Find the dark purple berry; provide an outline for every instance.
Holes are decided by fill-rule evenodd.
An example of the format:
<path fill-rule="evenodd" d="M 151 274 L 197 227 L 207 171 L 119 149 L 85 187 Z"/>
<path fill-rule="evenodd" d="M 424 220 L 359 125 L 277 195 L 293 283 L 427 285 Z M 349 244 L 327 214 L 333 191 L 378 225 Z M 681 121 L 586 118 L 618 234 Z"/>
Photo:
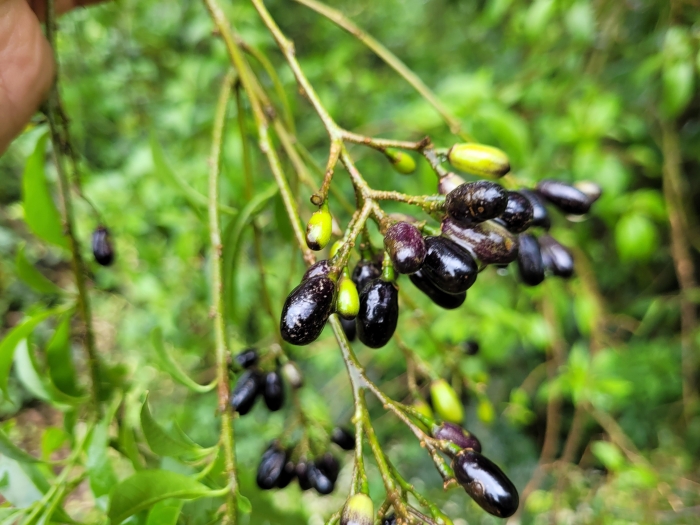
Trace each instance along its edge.
<path fill-rule="evenodd" d="M 440 426 L 433 430 L 433 436 L 437 439 L 450 441 L 462 449 L 471 449 L 481 453 L 481 445 L 478 439 L 460 426 L 456 424 L 448 422 L 443 422 Z"/>
<path fill-rule="evenodd" d="M 531 226 L 541 227 L 548 231 L 551 225 L 549 213 L 541 197 L 533 191 L 529 190 L 520 190 L 520 193 L 528 199 L 533 209 L 533 218 L 531 224 Z"/>
<path fill-rule="evenodd" d="M 445 292 L 439 288 L 430 280 L 424 272 L 424 270 L 419 271 L 410 275 L 409 278 L 414 285 L 427 296 L 437 305 L 445 309 L 455 309 L 462 305 L 466 298 L 466 292 L 452 294 Z"/>
<path fill-rule="evenodd" d="M 355 449 L 355 438 L 354 434 L 350 431 L 344 428 L 340 427 L 335 427 L 332 432 L 330 437 L 331 441 L 337 445 L 344 450 L 350 451 Z"/>
<path fill-rule="evenodd" d="M 537 186 L 537 192 L 563 212 L 567 214 L 580 215 L 587 213 L 591 205 L 591 199 L 583 192 L 571 185 L 555 180 L 543 180 Z"/>
<path fill-rule="evenodd" d="M 397 325 L 399 312 L 398 299 L 398 290 L 394 283 L 385 281 L 381 279 L 376 279 L 366 285 L 360 296 L 360 308 L 357 318 L 357 334 L 360 341 L 371 348 L 380 348 L 387 344 L 393 335 Z"/>
<path fill-rule="evenodd" d="M 508 192 L 508 198 L 507 205 L 505 210 L 498 220 L 512 233 L 520 233 L 526 230 L 532 223 L 534 214 L 533 207 L 529 200 L 525 196 L 518 192 Z"/>
<path fill-rule="evenodd" d="M 505 211 L 507 204 L 507 191 L 498 184 L 487 181 L 478 181 L 462 184 L 452 191 L 446 196 L 445 207 L 446 211 L 450 217 L 459 222 L 467 224 L 481 222 L 498 217 Z"/>
<path fill-rule="evenodd" d="M 515 260 L 517 256 L 517 238 L 501 226 L 491 221 L 467 226 L 463 226 L 449 218 L 445 218 L 442 223 L 442 229 L 443 235 L 470 252 L 484 264 L 507 264 Z"/>
<path fill-rule="evenodd" d="M 544 266 L 548 269 L 555 275 L 564 278 L 570 278 L 574 272 L 574 260 L 570 251 L 565 247 L 549 235 L 544 235 L 538 239 Z"/>
<path fill-rule="evenodd" d="M 277 486 L 287 461 L 287 453 L 274 442 L 262 456 L 258 469 L 256 479 L 257 485 L 264 490 L 269 490 Z"/>
<path fill-rule="evenodd" d="M 353 342 L 356 337 L 356 320 L 348 320 L 343 318 L 339 316 L 343 330 L 349 342 Z"/>
<path fill-rule="evenodd" d="M 480 346 L 478 342 L 474 339 L 469 339 L 463 343 L 463 349 L 466 354 L 472 356 L 477 354 L 480 350 Z"/>
<path fill-rule="evenodd" d="M 114 260 L 114 251 L 111 243 L 109 230 L 105 227 L 100 225 L 94 230 L 92 237 L 92 248 L 95 261 L 102 266 L 110 266 Z"/>
<path fill-rule="evenodd" d="M 335 297 L 335 283 L 327 277 L 317 276 L 304 281 L 292 291 L 285 301 L 281 317 L 280 330 L 283 340 L 295 345 L 306 345 L 316 340 L 321 333 L 333 309 Z"/>
<path fill-rule="evenodd" d="M 410 274 L 414 273 L 420 269 L 426 254 L 426 247 L 421 232 L 413 225 L 406 222 L 398 222 L 389 227 L 386 231 L 384 238 L 384 246 L 392 261 L 393 266 L 396 271 L 401 274 Z"/>
<path fill-rule="evenodd" d="M 284 387 L 281 374 L 278 370 L 275 370 L 267 373 L 264 378 L 262 389 L 263 398 L 268 409 L 273 412 L 278 410 L 282 407 L 284 400 Z"/>
<path fill-rule="evenodd" d="M 251 367 L 257 364 L 259 356 L 256 348 L 248 348 L 237 354 L 234 358 L 237 364 L 246 369 Z"/>
<path fill-rule="evenodd" d="M 322 260 L 317 262 L 308 268 L 304 274 L 302 278 L 302 282 L 314 277 L 326 277 L 330 271 L 332 266 L 331 262 L 328 260 Z"/>
<path fill-rule="evenodd" d="M 374 262 L 366 259 L 362 259 L 357 264 L 352 273 L 352 279 L 356 286 L 359 294 L 361 293 L 365 286 L 371 281 L 379 277 L 382 271 L 381 263 Z"/>
<path fill-rule="evenodd" d="M 541 283 L 545 277 L 545 268 L 538 240 L 533 236 L 529 234 L 521 234 L 518 239 L 519 245 L 517 261 L 520 276 L 522 281 L 529 286 L 535 286 Z"/>
<path fill-rule="evenodd" d="M 478 267 L 471 254 L 455 243 L 445 237 L 433 237 L 425 238 L 427 252 L 422 272 L 437 288 L 449 294 L 459 294 L 463 293 L 474 284 L 478 273 Z"/>
<path fill-rule="evenodd" d="M 250 411 L 254 404 L 260 391 L 261 383 L 262 379 L 260 373 L 256 370 L 246 370 L 239 378 L 231 394 L 230 402 L 233 409 L 241 415 L 245 415 Z"/>

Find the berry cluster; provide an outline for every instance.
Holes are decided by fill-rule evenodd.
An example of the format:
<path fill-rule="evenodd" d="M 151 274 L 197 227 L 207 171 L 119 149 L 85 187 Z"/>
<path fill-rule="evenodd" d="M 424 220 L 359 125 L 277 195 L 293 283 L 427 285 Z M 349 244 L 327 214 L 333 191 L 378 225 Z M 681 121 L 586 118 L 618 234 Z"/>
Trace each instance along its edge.
<path fill-rule="evenodd" d="M 280 364 L 273 370 L 264 373 L 257 367 L 259 359 L 257 349 L 249 348 L 235 356 L 236 363 L 246 371 L 238 379 L 231 393 L 230 402 L 234 411 L 242 415 L 247 414 L 253 407 L 258 397 L 262 396 L 268 409 L 273 412 L 279 410 L 284 402 L 285 394 Z"/>

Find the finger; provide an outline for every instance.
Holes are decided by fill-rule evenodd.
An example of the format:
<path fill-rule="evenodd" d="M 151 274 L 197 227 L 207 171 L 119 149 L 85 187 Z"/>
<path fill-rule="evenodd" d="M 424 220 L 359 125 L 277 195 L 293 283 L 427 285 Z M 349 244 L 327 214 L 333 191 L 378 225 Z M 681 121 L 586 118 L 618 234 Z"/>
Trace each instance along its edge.
<path fill-rule="evenodd" d="M 18 135 L 45 98 L 51 86 L 55 71 L 51 49 L 43 34 L 38 20 L 25 0 L 0 0 L 0 154 L 5 150 L 13 138 Z"/>
<path fill-rule="evenodd" d="M 60 15 L 73 9 L 78 7 L 82 7 L 101 2 L 105 0 L 55 0 L 55 5 L 56 13 Z M 26 0 L 41 21 L 45 21 L 47 0 Z"/>

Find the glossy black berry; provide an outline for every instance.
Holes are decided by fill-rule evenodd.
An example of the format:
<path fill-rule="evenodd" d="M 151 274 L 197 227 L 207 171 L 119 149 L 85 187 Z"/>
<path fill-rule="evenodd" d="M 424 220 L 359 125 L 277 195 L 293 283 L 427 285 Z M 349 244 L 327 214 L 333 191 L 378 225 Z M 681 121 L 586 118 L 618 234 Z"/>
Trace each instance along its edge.
<path fill-rule="evenodd" d="M 438 289 L 450 294 L 459 294 L 463 293 L 474 284 L 478 273 L 478 267 L 471 254 L 447 238 L 434 236 L 425 238 L 427 252 L 422 272 Z"/>
<path fill-rule="evenodd" d="M 456 424 L 448 422 L 444 422 L 433 431 L 433 438 L 450 441 L 462 449 L 471 449 L 481 453 L 481 445 L 478 439 L 460 426 Z"/>
<path fill-rule="evenodd" d="M 315 466 L 330 480 L 334 483 L 336 482 L 340 471 L 340 463 L 332 454 L 327 452 L 315 460 Z"/>
<path fill-rule="evenodd" d="M 452 466 L 457 480 L 477 504 L 483 509 L 493 515 L 502 518 L 510 517 L 517 511 L 519 503 L 518 492 L 513 484 L 498 466 L 475 450 L 463 450 L 455 456 L 452 462 Z"/>
<path fill-rule="evenodd" d="M 538 239 L 544 266 L 555 275 L 564 278 L 570 278 L 574 272 L 574 261 L 573 256 L 569 250 L 549 235 L 544 235 Z"/>
<path fill-rule="evenodd" d="M 302 282 L 314 277 L 327 276 L 331 269 L 332 265 L 329 260 L 320 260 L 308 268 L 304 274 L 302 278 Z"/>
<path fill-rule="evenodd" d="M 469 339 L 463 343 L 462 348 L 466 354 L 472 356 L 477 354 L 480 350 L 480 346 L 478 342 L 474 339 Z"/>
<path fill-rule="evenodd" d="M 344 450 L 350 451 L 355 449 L 355 438 L 354 434 L 350 431 L 344 428 L 340 427 L 335 427 L 332 431 L 330 438 L 333 443 L 334 443 Z"/>
<path fill-rule="evenodd" d="M 470 252 L 484 264 L 508 264 L 516 259 L 518 246 L 516 237 L 501 226 L 492 221 L 467 226 L 463 226 L 449 218 L 445 218 L 442 223 L 442 229 L 443 235 Z"/>
<path fill-rule="evenodd" d="M 356 338 L 356 320 L 347 320 L 341 317 L 340 318 L 341 324 L 344 332 L 348 340 L 352 343 Z"/>
<path fill-rule="evenodd" d="M 295 467 L 295 474 L 297 478 L 300 487 L 303 492 L 310 489 L 313 487 L 311 479 L 309 475 L 309 467 L 313 463 L 307 463 L 306 460 L 301 460 Z"/>
<path fill-rule="evenodd" d="M 426 247 L 421 232 L 413 225 L 406 222 L 398 222 L 389 227 L 385 232 L 384 241 L 385 248 L 391 259 L 394 269 L 401 274 L 412 274 L 420 269 L 426 254 Z"/>
<path fill-rule="evenodd" d="M 477 181 L 460 185 L 446 196 L 445 207 L 446 211 L 450 217 L 459 222 L 468 224 L 481 222 L 498 217 L 505 211 L 507 204 L 507 191 L 498 184 L 487 181 Z"/>
<path fill-rule="evenodd" d="M 541 283 L 545 277 L 545 268 L 538 240 L 533 236 L 529 234 L 521 234 L 518 239 L 519 247 L 517 260 L 518 268 L 521 280 L 526 284 L 530 286 L 535 286 Z"/>
<path fill-rule="evenodd" d="M 284 402 L 284 387 L 281 373 L 277 370 L 266 373 L 264 378 L 262 388 L 263 400 L 270 411 L 276 411 L 280 409 Z"/>
<path fill-rule="evenodd" d="M 290 455 L 288 451 L 287 456 L 287 460 L 278 479 L 277 484 L 277 488 L 284 488 L 292 482 L 296 476 L 295 470 L 296 466 L 290 458 Z"/>
<path fill-rule="evenodd" d="M 433 301 L 437 305 L 445 309 L 453 309 L 457 308 L 463 304 L 466 298 L 466 292 L 451 294 L 445 292 L 436 286 L 427 276 L 423 269 L 409 276 L 410 280 L 416 287 Z"/>
<path fill-rule="evenodd" d="M 256 481 L 258 486 L 264 490 L 275 488 L 278 484 L 286 463 L 287 463 L 287 453 L 274 442 L 265 452 L 262 457 L 257 472 Z"/>
<path fill-rule="evenodd" d="M 285 301 L 281 316 L 280 331 L 284 340 L 295 345 L 306 345 L 317 339 L 321 333 L 333 309 L 335 297 L 335 283 L 327 277 L 317 276 L 304 281 L 292 291 Z"/>
<path fill-rule="evenodd" d="M 241 415 L 245 415 L 250 411 L 254 404 L 260 391 L 261 384 L 262 380 L 261 375 L 257 370 L 246 370 L 239 378 L 231 394 L 231 405 L 234 411 L 236 411 Z"/>
<path fill-rule="evenodd" d="M 93 233 L 92 238 L 92 249 L 94 258 L 97 263 L 103 266 L 110 266 L 114 260 L 114 252 L 110 238 L 109 230 L 103 226 L 98 226 Z"/>
<path fill-rule="evenodd" d="M 371 281 L 377 278 L 381 275 L 381 264 L 366 259 L 362 259 L 357 264 L 352 273 L 352 279 L 356 286 L 359 293 L 361 293 L 366 285 Z"/>
<path fill-rule="evenodd" d="M 585 214 L 589 211 L 591 204 L 591 199 L 583 192 L 571 185 L 555 180 L 543 180 L 537 186 L 537 192 L 547 200 L 558 208 L 563 212 L 568 214 L 579 215 Z"/>
<path fill-rule="evenodd" d="M 526 230 L 532 224 L 534 213 L 533 207 L 528 198 L 518 192 L 508 192 L 508 196 L 507 205 L 505 210 L 498 220 L 511 232 L 516 233 L 520 233 Z"/>
<path fill-rule="evenodd" d="M 541 227 L 548 231 L 552 223 L 549 214 L 549 213 L 541 196 L 530 190 L 520 190 L 520 194 L 526 197 L 530 203 L 533 209 L 533 218 L 531 224 L 531 226 Z"/>
<path fill-rule="evenodd" d="M 237 354 L 234 358 L 237 364 L 246 369 L 251 367 L 257 364 L 259 357 L 258 352 L 256 348 L 248 348 Z"/>
<path fill-rule="evenodd" d="M 392 283 L 378 278 L 366 285 L 360 296 L 360 309 L 357 319 L 357 334 L 360 341 L 371 348 L 380 348 L 387 344 L 393 335 L 397 325 L 399 312 L 398 301 L 398 288 Z"/>

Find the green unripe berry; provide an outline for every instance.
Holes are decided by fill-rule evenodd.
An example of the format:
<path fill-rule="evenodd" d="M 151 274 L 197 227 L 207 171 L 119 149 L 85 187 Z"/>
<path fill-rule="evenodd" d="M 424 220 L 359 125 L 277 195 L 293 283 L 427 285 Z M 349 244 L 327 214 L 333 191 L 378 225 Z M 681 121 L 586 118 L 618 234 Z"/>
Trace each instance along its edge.
<path fill-rule="evenodd" d="M 315 251 L 318 251 L 324 248 L 330 240 L 332 232 L 332 217 L 328 209 L 327 203 L 324 203 L 319 210 L 314 213 L 307 224 L 306 233 L 306 241 L 309 248 Z"/>
<path fill-rule="evenodd" d="M 359 311 L 360 304 L 359 295 L 355 284 L 352 279 L 345 275 L 343 275 L 340 280 L 338 287 L 336 302 L 336 311 L 341 317 L 347 320 L 351 320 L 355 318 Z"/>
<path fill-rule="evenodd" d="M 430 389 L 431 397 L 434 409 L 438 416 L 445 421 L 451 422 L 457 424 L 461 424 L 464 418 L 464 412 L 463 407 L 456 393 L 449 383 L 443 379 L 439 379 L 432 382 Z"/>
<path fill-rule="evenodd" d="M 416 168 L 415 160 L 407 153 L 393 148 L 387 148 L 384 152 L 396 171 L 402 174 L 408 175 L 414 172 Z"/>
<path fill-rule="evenodd" d="M 475 143 L 461 143 L 453 146 L 448 153 L 448 160 L 455 168 L 468 173 L 472 173 L 481 177 L 493 179 L 502 177 L 510 171 L 510 164 L 507 155 L 499 149 L 493 147 Z"/>
<path fill-rule="evenodd" d="M 414 410 L 419 413 L 428 418 L 434 418 L 433 412 L 429 404 L 421 399 L 414 402 L 412 406 Z"/>
<path fill-rule="evenodd" d="M 340 525 L 372 525 L 374 521 L 374 512 L 372 500 L 365 494 L 361 493 L 357 493 L 349 498 L 346 502 L 341 516 Z"/>

